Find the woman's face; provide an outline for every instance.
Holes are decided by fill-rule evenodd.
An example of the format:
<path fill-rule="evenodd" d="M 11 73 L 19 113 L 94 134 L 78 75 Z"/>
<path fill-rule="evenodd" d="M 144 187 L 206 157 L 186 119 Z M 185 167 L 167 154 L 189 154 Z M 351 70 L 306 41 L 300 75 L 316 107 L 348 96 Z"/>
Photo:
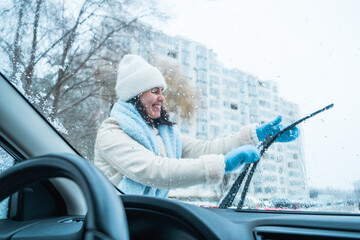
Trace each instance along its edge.
<path fill-rule="evenodd" d="M 158 87 L 151 89 L 141 94 L 139 98 L 142 105 L 144 107 L 147 114 L 151 119 L 156 119 L 160 117 L 161 113 L 161 107 L 163 104 L 165 100 L 165 98 L 162 91 L 163 91 L 161 87 Z"/>

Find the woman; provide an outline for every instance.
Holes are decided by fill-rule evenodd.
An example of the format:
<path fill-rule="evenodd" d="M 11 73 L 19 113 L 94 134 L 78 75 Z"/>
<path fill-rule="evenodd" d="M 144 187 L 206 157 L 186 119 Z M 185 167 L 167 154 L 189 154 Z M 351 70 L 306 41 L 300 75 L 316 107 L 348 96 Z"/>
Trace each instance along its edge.
<path fill-rule="evenodd" d="M 210 141 L 201 141 L 180 135 L 178 130 L 170 120 L 163 106 L 165 99 L 163 93 L 166 88 L 165 80 L 159 70 L 149 64 L 141 57 L 134 55 L 125 55 L 119 65 L 117 81 L 115 89 L 118 99 L 111 111 L 110 117 L 103 122 L 98 132 L 95 145 L 95 153 L 94 162 L 117 187 L 126 194 L 133 194 L 166 197 L 169 189 L 204 184 L 216 184 L 220 183 L 225 173 L 238 169 L 244 162 L 251 163 L 259 160 L 260 156 L 259 150 L 255 146 L 269 134 L 273 134 L 281 130 L 281 117 L 259 126 L 251 125 L 241 128 L 239 132 L 229 136 Z M 281 136 L 280 140 L 285 142 L 295 140 L 298 135 L 298 128 L 293 130 Z"/>

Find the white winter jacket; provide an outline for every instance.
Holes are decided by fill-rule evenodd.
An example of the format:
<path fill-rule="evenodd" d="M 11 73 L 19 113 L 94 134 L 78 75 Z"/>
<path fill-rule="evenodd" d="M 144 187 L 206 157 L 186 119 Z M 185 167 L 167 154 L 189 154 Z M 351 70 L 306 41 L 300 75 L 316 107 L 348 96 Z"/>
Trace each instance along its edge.
<path fill-rule="evenodd" d="M 255 126 L 251 125 L 241 128 L 239 132 L 229 136 L 209 141 L 198 140 L 187 137 L 181 137 L 182 143 L 182 159 L 177 159 L 158 156 L 125 133 L 120 127 L 115 118 L 109 117 L 102 124 L 99 128 L 95 144 L 95 151 L 94 162 L 97 167 L 102 170 L 114 185 L 117 186 L 124 176 L 141 184 L 161 189 L 171 189 L 196 185 L 201 184 L 218 184 L 223 179 L 225 166 L 224 161 L 224 154 L 235 148 L 245 144 L 258 145 L 258 140 L 256 133 Z"/>

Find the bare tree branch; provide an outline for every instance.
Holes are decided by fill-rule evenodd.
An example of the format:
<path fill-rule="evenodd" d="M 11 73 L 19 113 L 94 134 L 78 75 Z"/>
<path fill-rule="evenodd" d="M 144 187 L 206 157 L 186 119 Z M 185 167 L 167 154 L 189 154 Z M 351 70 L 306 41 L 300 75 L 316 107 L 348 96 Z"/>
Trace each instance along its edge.
<path fill-rule="evenodd" d="M 40 60 L 44 58 L 44 56 L 48 54 L 52 49 L 67 37 L 75 32 L 73 31 L 76 30 L 78 27 L 79 26 L 83 24 L 92 17 L 95 13 L 97 9 L 95 9 L 86 17 L 80 21 L 80 19 L 82 15 L 85 11 L 86 10 L 85 5 L 88 1 L 85 1 L 82 6 L 80 11 L 79 12 L 78 17 L 74 26 L 63 34 L 60 38 L 53 42 L 44 52 L 40 54 L 35 62 L 36 65 Z M 102 3 L 106 2 L 104 1 L 100 1 L 102 2 L 98 4 L 98 7 L 100 7 Z"/>
<path fill-rule="evenodd" d="M 13 49 L 12 72 L 10 79 L 14 81 L 15 80 L 15 76 L 18 70 L 18 65 L 21 53 L 20 43 L 19 38 L 20 40 L 20 32 L 23 25 L 23 18 L 24 10 L 26 3 L 26 1 L 22 1 L 21 5 L 19 9 L 18 16 L 18 20 L 17 24 L 15 37 L 13 43 Z"/>
<path fill-rule="evenodd" d="M 97 92 L 95 91 L 99 91 L 100 89 L 100 87 L 99 87 L 92 92 L 89 92 L 89 93 L 71 104 L 60 110 L 58 110 L 56 114 L 59 115 L 60 115 L 64 112 L 70 109 L 72 109 L 76 106 L 80 104 L 91 97 Z"/>
<path fill-rule="evenodd" d="M 127 27 L 136 22 L 137 20 L 138 19 L 133 19 L 131 22 L 127 23 L 120 27 L 109 32 L 97 46 L 92 48 L 92 51 L 89 52 L 87 56 L 69 76 L 65 77 L 64 76 L 63 82 L 65 82 L 71 78 L 78 72 L 79 72 L 88 61 L 104 44 L 113 34 L 119 31 L 125 27 Z"/>
<path fill-rule="evenodd" d="M 33 32 L 33 36 L 30 54 L 30 59 L 26 68 L 23 75 L 24 75 L 23 79 L 25 79 L 25 84 L 24 89 L 28 96 L 30 91 L 30 86 L 32 83 L 33 74 L 34 70 L 34 64 L 37 47 L 37 37 L 39 24 L 40 14 L 40 9 L 42 4 L 42 0 L 37 0 L 36 5 L 36 9 L 34 19 Z"/>

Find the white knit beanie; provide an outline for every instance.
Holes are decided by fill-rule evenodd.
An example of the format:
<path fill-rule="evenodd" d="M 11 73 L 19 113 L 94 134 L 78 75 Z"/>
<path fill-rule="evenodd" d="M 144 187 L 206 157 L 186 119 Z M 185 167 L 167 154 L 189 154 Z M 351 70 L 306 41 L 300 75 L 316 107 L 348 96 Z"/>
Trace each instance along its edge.
<path fill-rule="evenodd" d="M 167 86 L 164 78 L 160 71 L 156 68 L 152 66 L 141 57 L 136 55 L 129 54 L 124 56 L 119 65 L 118 70 L 117 77 L 117 81 L 115 89 L 117 97 L 121 101 L 126 101 L 140 94 L 145 91 L 149 90 L 156 87 L 162 87 L 164 91 Z"/>

